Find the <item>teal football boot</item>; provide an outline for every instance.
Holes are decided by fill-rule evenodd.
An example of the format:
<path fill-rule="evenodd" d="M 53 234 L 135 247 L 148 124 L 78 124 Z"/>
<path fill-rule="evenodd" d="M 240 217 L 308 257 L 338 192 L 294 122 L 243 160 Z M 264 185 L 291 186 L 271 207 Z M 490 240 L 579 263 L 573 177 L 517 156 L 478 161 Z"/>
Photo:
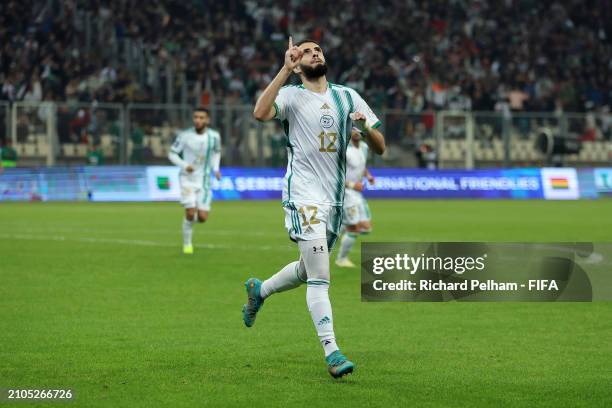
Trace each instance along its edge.
<path fill-rule="evenodd" d="M 248 300 L 247 304 L 243 305 L 243 318 L 244 324 L 248 327 L 252 327 L 255 322 L 256 316 L 259 310 L 263 306 L 264 300 L 260 294 L 261 285 L 262 283 L 259 279 L 255 278 L 249 278 L 245 283 Z"/>
<path fill-rule="evenodd" d="M 338 350 L 337 350 L 326 357 L 326 361 L 328 365 L 328 370 L 331 376 L 336 379 L 353 372 L 354 368 L 354 364 L 349 360 Z"/>

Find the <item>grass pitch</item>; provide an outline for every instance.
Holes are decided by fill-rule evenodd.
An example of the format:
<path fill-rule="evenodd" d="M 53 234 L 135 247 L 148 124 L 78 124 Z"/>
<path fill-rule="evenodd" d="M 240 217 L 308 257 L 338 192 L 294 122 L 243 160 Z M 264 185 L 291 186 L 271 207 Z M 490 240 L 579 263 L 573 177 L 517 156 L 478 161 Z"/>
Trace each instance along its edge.
<path fill-rule="evenodd" d="M 356 373 L 337 382 L 328 375 L 312 322 L 306 308 L 304 287 L 268 298 L 253 329 L 244 328 L 240 311 L 245 299 L 243 283 L 248 276 L 268 277 L 299 254 L 283 230 L 283 214 L 279 202 L 214 202 L 210 221 L 194 230 L 195 256 L 181 255 L 181 207 L 176 203 L 144 204 L 45 203 L 0 204 L 0 388 L 71 388 L 76 396 L 71 406 L 127 406 L 131 407 L 178 406 L 385 406 L 415 407 L 462 406 L 603 406 L 612 405 L 612 303 L 360 303 L 359 270 L 332 269 L 331 297 L 339 346 L 356 363 Z M 367 241 L 427 240 L 468 241 L 612 241 L 612 200 L 568 202 L 522 201 L 370 201 L 375 227 Z M 358 261 L 358 247 L 351 256 Z"/>

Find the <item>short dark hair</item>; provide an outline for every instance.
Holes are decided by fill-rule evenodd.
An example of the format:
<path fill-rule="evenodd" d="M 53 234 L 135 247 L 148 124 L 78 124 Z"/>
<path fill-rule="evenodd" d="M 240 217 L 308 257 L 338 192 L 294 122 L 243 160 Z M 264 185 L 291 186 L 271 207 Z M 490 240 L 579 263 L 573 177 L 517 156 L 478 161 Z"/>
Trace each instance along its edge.
<path fill-rule="evenodd" d="M 196 112 L 204 112 L 210 115 L 209 109 L 203 106 L 198 106 L 193 110 L 194 114 Z"/>
<path fill-rule="evenodd" d="M 316 41 L 311 39 L 305 39 L 294 45 L 299 46 L 305 43 L 314 43 L 320 47 L 321 48 L 322 48 L 320 44 Z"/>

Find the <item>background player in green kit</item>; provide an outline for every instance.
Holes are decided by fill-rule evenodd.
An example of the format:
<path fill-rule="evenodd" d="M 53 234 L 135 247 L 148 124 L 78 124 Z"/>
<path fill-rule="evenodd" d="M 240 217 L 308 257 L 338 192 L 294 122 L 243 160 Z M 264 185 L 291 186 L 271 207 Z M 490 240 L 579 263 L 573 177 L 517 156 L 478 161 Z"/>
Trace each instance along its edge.
<path fill-rule="evenodd" d="M 280 120 L 287 138 L 288 162 L 283 191 L 283 204 L 285 215 L 285 224 L 291 240 L 297 242 L 301 255 L 300 259 L 287 265 L 264 282 L 253 277 L 246 282 L 248 301 L 243 308 L 243 319 L 246 326 L 251 327 L 261 306 L 270 295 L 297 287 L 303 283 L 307 284 L 306 298 L 309 310 L 325 355 L 328 371 L 335 379 L 353 371 L 355 365 L 340 352 L 334 333 L 332 310 L 328 292 L 330 281 L 329 253 L 338 237 L 342 221 L 342 209 L 345 189 L 346 153 L 353 124 L 362 128 L 367 142 L 375 153 L 382 154 L 385 148 L 384 136 L 376 129 L 380 126 L 380 121 L 358 93 L 350 88 L 330 83 L 326 79 L 327 65 L 321 47 L 315 41 L 305 40 L 294 46 L 290 36 L 283 67 L 257 100 L 254 117 L 259 120 Z M 299 75 L 302 84 L 283 86 L 292 73 Z"/>
<path fill-rule="evenodd" d="M 192 236 L 193 224 L 197 222 L 203 223 L 207 220 L 211 206 L 212 195 L 211 188 L 211 175 L 214 171 L 216 179 L 220 181 L 221 175 L 220 170 L 221 142 L 219 132 L 209 128 L 210 118 L 206 108 L 196 108 L 193 113 L 193 127 L 180 132 L 172 146 L 168 156 L 170 161 L 181 168 L 179 178 L 181 193 L 181 203 L 185 209 L 185 217 L 182 224 L 183 236 L 183 253 L 188 254 L 193 254 Z"/>

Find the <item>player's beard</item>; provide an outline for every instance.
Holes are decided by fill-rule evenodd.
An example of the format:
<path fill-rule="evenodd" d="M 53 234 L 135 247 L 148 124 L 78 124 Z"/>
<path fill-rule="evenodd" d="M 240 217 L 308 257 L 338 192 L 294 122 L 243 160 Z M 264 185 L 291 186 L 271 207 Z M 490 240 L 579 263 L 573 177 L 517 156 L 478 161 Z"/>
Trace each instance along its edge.
<path fill-rule="evenodd" d="M 301 70 L 304 75 L 307 79 L 311 80 L 319 78 L 327 73 L 327 65 L 324 63 L 322 63 L 312 67 L 305 65 L 300 65 Z"/>

